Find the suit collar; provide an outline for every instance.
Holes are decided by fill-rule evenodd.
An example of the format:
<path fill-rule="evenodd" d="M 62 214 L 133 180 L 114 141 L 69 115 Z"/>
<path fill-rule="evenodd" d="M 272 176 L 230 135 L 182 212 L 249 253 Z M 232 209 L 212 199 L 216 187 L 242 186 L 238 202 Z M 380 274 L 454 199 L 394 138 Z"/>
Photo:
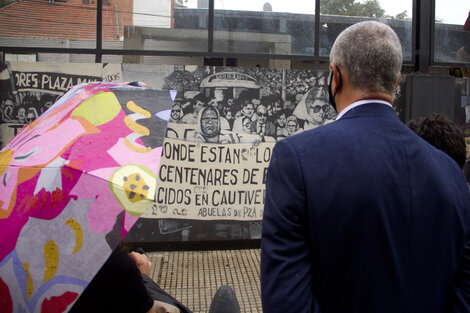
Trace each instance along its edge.
<path fill-rule="evenodd" d="M 390 103 L 387 102 L 382 100 L 372 99 L 370 100 L 363 100 L 357 101 L 351 104 L 341 111 L 336 118 L 336 120 L 338 120 L 343 117 L 346 113 L 357 107 L 367 104 L 372 103 L 379 103 L 388 106 L 393 109 Z"/>

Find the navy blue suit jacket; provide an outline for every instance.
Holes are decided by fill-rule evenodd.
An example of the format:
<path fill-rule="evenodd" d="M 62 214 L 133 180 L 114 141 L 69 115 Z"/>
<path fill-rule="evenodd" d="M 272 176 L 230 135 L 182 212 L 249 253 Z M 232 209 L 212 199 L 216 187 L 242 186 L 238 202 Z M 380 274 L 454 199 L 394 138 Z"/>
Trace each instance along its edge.
<path fill-rule="evenodd" d="M 355 108 L 345 114 L 340 120 L 280 141 L 275 146 L 268 171 L 261 243 L 261 289 L 264 312 L 324 312 L 393 313 L 470 312 L 470 248 L 467 244 L 470 224 L 470 197 L 462 171 L 452 159 L 417 136 L 400 121 L 392 108 L 380 103 L 370 103 Z"/>

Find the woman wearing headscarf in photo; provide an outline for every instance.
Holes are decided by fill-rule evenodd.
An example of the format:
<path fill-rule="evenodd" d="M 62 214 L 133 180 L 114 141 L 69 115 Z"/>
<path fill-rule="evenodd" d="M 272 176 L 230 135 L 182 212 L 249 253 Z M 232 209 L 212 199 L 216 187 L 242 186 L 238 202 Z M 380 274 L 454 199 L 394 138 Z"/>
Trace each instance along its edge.
<path fill-rule="evenodd" d="M 297 118 L 293 115 L 291 116 L 289 116 L 286 120 L 286 124 L 287 136 L 290 136 L 303 132 L 303 130 L 304 129 L 300 128 Z"/>
<path fill-rule="evenodd" d="M 211 106 L 205 106 L 199 111 L 197 119 L 197 123 L 195 132 L 193 140 L 197 142 L 214 143 L 219 143 L 223 144 L 236 142 L 235 137 L 231 134 L 226 134 L 221 132 L 221 119 L 219 111 L 215 107 Z"/>
<path fill-rule="evenodd" d="M 297 118 L 304 121 L 303 125 L 303 129 L 306 130 L 312 129 L 325 124 L 331 122 L 335 119 L 336 115 L 335 111 L 329 103 L 328 98 L 327 92 L 321 87 L 314 87 L 308 91 L 304 95 L 297 105 L 293 113 Z"/>
<path fill-rule="evenodd" d="M 175 103 L 172 107 L 170 117 L 170 122 L 177 123 L 179 123 L 184 114 L 183 115 L 183 110 L 181 105 L 177 103 Z"/>

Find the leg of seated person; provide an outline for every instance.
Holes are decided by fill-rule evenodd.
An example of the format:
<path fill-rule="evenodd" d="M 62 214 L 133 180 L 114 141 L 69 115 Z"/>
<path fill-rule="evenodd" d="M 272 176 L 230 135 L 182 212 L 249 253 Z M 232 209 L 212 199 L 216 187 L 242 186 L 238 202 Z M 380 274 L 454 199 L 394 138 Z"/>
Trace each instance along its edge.
<path fill-rule="evenodd" d="M 161 307 L 163 306 L 169 313 L 193 313 L 176 299 L 162 289 L 153 279 L 148 276 L 150 273 L 150 263 L 145 255 L 145 253 L 142 249 L 138 248 L 135 252 L 131 252 L 130 256 L 136 263 L 141 271 L 142 276 L 144 283 L 146 289 L 151 298 Z M 240 307 L 236 296 L 232 288 L 227 285 L 219 287 L 210 304 L 209 313 L 240 313 Z"/>
<path fill-rule="evenodd" d="M 142 273 L 142 277 L 144 281 L 144 284 L 151 298 L 159 303 L 165 303 L 175 308 L 181 313 L 191 313 L 191 311 L 187 308 L 180 302 L 174 298 L 166 292 L 148 276 Z M 173 311 L 168 310 L 169 313 L 173 313 Z"/>

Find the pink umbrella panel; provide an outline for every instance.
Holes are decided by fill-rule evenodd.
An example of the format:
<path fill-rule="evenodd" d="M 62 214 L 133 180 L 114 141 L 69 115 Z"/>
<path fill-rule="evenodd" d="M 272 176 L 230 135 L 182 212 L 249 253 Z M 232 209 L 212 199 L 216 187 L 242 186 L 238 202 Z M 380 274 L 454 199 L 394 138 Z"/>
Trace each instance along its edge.
<path fill-rule="evenodd" d="M 153 203 L 156 186 L 156 178 L 173 94 L 167 91 L 155 90 L 141 84 L 135 86 L 124 83 L 99 82 L 75 86 L 34 122 L 28 125 L 0 151 L 0 312 L 66 312 L 91 280 L 113 250 L 138 219 Z"/>

